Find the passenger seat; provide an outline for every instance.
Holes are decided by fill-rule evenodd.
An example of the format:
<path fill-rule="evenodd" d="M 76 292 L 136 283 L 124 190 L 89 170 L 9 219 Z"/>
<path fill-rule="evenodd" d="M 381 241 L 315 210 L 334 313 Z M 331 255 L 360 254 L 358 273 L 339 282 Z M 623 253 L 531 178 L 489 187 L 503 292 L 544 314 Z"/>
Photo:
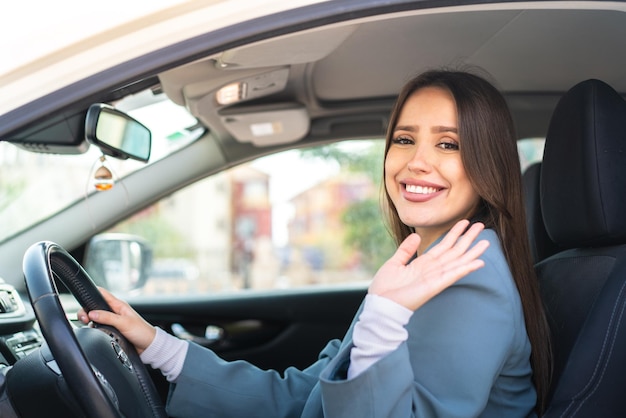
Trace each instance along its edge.
<path fill-rule="evenodd" d="M 537 263 L 536 267 L 552 333 L 555 368 L 551 399 L 544 417 L 626 417 L 626 103 L 616 91 L 604 82 L 592 79 L 579 83 L 567 92 L 558 103 L 549 126 L 540 174 L 540 206 L 547 234 L 563 250 Z"/>

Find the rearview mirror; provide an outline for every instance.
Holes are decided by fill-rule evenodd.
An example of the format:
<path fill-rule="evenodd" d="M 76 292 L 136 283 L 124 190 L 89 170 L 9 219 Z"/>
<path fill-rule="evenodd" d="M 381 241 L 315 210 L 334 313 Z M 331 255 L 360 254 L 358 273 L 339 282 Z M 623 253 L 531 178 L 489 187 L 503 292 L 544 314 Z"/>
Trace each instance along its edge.
<path fill-rule="evenodd" d="M 148 128 L 127 114 L 105 104 L 94 104 L 89 107 L 86 117 L 85 126 L 85 134 L 88 142 L 99 147 L 104 154 L 121 159 L 132 159 L 147 162 L 150 156 L 151 146 L 151 133 Z"/>

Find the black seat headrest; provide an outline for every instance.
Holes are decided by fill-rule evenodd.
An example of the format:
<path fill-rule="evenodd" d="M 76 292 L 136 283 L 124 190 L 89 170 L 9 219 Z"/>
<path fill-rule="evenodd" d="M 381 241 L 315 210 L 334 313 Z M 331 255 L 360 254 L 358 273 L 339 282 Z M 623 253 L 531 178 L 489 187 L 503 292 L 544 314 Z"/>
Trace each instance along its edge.
<path fill-rule="evenodd" d="M 592 79 L 580 83 L 569 90 L 558 103 L 552 117 L 546 139 L 540 182 L 541 209 L 548 234 L 553 241 L 564 249 L 582 247 L 612 245 L 626 243 L 626 102 L 614 89 L 602 81 Z"/>

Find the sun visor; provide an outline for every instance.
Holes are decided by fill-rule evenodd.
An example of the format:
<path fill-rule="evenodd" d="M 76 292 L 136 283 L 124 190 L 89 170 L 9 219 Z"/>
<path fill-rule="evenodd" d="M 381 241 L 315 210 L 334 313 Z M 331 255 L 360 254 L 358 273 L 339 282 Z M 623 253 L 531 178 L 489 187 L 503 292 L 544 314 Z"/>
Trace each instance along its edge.
<path fill-rule="evenodd" d="M 304 106 L 293 103 L 287 103 L 273 108 L 256 111 L 252 108 L 247 109 L 229 109 L 220 115 L 222 122 L 231 135 L 239 142 L 251 143 L 259 147 L 294 142 L 300 140 L 308 133 L 310 125 L 310 118 Z"/>

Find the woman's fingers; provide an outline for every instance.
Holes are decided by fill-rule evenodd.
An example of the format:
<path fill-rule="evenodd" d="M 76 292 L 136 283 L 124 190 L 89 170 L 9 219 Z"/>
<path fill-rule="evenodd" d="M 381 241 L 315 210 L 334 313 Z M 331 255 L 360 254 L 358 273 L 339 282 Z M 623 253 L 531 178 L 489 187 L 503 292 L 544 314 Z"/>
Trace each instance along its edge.
<path fill-rule="evenodd" d="M 89 320 L 85 311 L 82 307 L 78 310 L 77 314 L 77 318 L 82 322 L 85 324 L 86 324 L 90 321 Z"/>
<path fill-rule="evenodd" d="M 89 319 L 100 324 L 113 326 L 121 331 L 120 327 L 124 326 L 124 319 L 119 314 L 103 310 L 93 310 L 88 313 Z"/>
<path fill-rule="evenodd" d="M 127 304 L 114 296 L 114 295 L 104 288 L 98 286 L 98 289 L 112 311 L 119 314 L 124 308 Z M 80 308 L 77 314 L 79 320 L 86 324 L 91 320 L 105 324 L 110 325 L 114 325 L 103 322 L 99 322 L 105 320 L 110 320 L 112 317 L 108 315 L 104 315 L 104 317 L 109 319 L 100 319 L 100 321 L 95 321 L 94 316 L 99 318 L 107 311 L 94 310 L 87 313 L 84 308 Z"/>
<path fill-rule="evenodd" d="M 453 247 L 466 230 L 469 224 L 469 220 L 460 220 L 449 230 L 439 243 L 432 247 L 428 252 L 432 256 L 436 257 Z"/>
<path fill-rule="evenodd" d="M 458 238 L 454 246 L 459 249 L 459 251 L 465 253 L 475 240 L 478 236 L 484 229 L 484 225 L 478 222 L 473 224 L 472 224 L 470 228 L 462 235 Z"/>
<path fill-rule="evenodd" d="M 485 251 L 489 246 L 489 241 L 485 240 L 481 240 L 474 245 L 470 248 L 466 250 L 461 258 L 461 261 L 466 261 L 478 259 Z M 471 245 L 471 242 L 467 245 Z"/>
<path fill-rule="evenodd" d="M 472 224 L 468 229 L 469 221 L 463 220 L 456 223 L 453 227 L 444 237 L 441 242 L 431 248 L 428 252 L 430 256 L 435 258 L 443 256 L 450 258 L 455 258 L 465 253 L 475 240 L 484 228 L 484 224 L 479 222 Z"/>
<path fill-rule="evenodd" d="M 390 261 L 404 265 L 406 265 L 410 260 L 417 252 L 421 239 L 418 234 L 411 234 L 401 243 L 396 251 L 389 261 Z"/>
<path fill-rule="evenodd" d="M 450 274 L 451 284 L 468 274 L 483 267 L 485 262 L 479 258 L 489 246 L 489 242 L 486 240 L 481 240 L 472 247 L 460 257 L 447 265 L 450 270 Z"/>
<path fill-rule="evenodd" d="M 433 274 L 435 276 L 438 274 L 443 277 L 442 283 L 449 282 L 450 285 L 469 273 L 478 269 L 484 266 L 484 262 L 479 258 L 489 246 L 489 241 L 485 240 L 475 241 L 477 236 L 483 228 L 481 224 L 458 239 L 454 246 L 445 251 L 442 251 L 438 256 L 426 261 L 426 256 L 424 261 L 429 265 L 423 267 L 423 275 Z M 426 254 L 430 255 L 430 251 Z"/>

